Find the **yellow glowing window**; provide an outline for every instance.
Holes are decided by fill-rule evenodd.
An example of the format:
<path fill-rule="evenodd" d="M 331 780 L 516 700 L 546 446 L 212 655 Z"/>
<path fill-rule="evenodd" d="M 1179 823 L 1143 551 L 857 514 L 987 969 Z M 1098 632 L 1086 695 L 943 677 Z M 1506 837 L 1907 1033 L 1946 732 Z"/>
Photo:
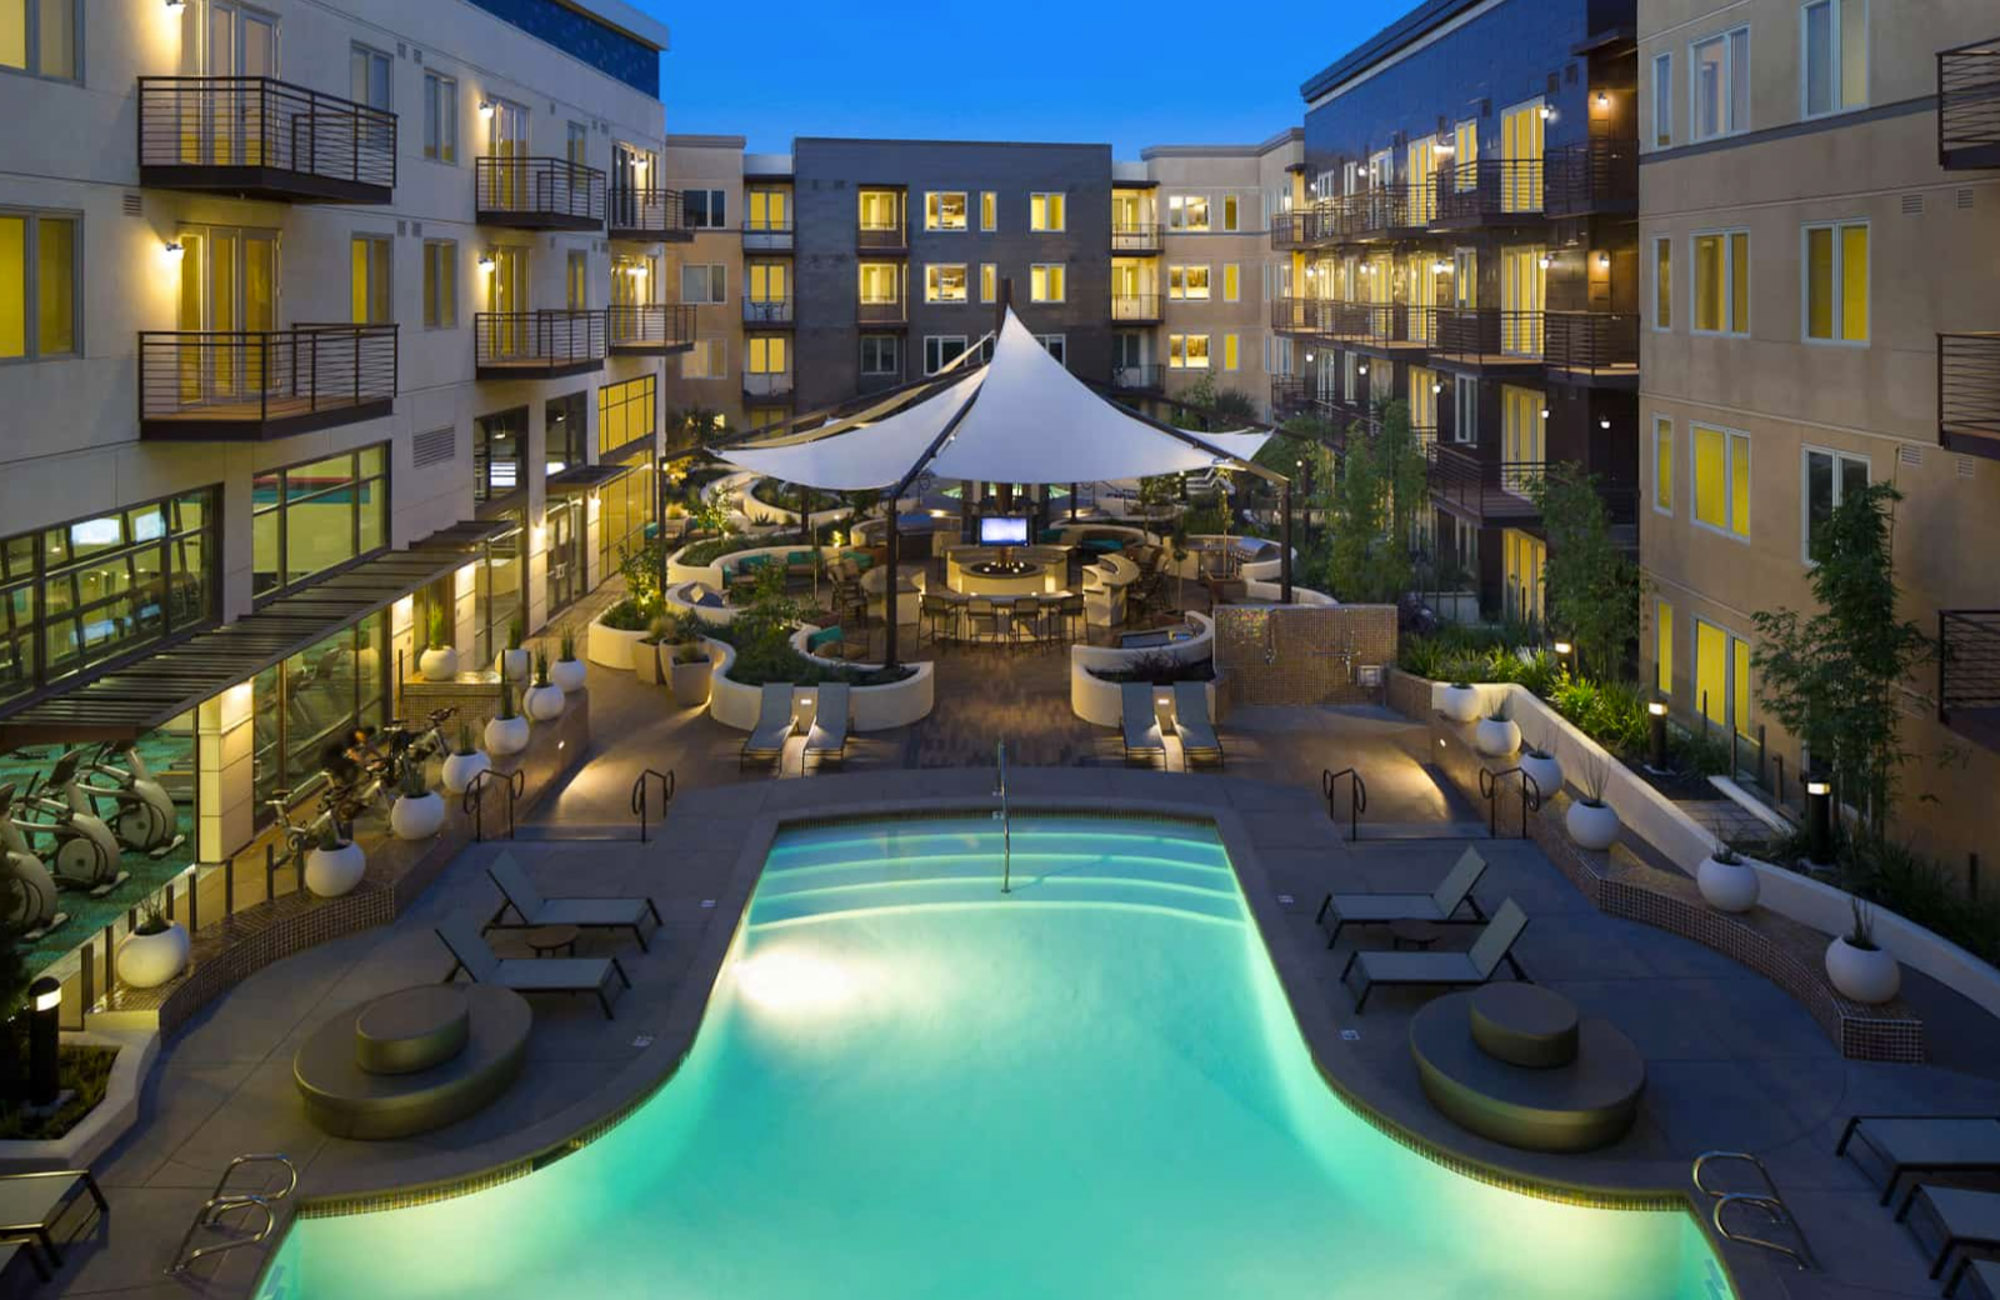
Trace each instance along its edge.
<path fill-rule="evenodd" d="M 1223 268 L 1223 301 L 1236 302 L 1240 297 L 1240 268 L 1238 264 L 1225 264 Z"/>
<path fill-rule="evenodd" d="M 1866 342 L 1869 335 L 1869 228 L 1864 222 L 1806 227 L 1804 256 L 1806 268 L 1805 337 L 1820 341 Z"/>
<path fill-rule="evenodd" d="M 351 240 L 351 302 L 353 322 L 359 324 L 387 323 L 393 320 L 390 285 L 390 241 L 386 237 L 358 236 Z"/>
<path fill-rule="evenodd" d="M 1177 300 L 1207 300 L 1211 297 L 1210 284 L 1210 267 L 1206 265 L 1186 265 L 1169 267 L 1169 298 Z"/>
<path fill-rule="evenodd" d="M 1731 700 L 1729 685 L 1730 668 L 1729 637 L 1722 629 L 1703 621 L 1696 620 L 1696 707 L 1709 722 L 1719 725 L 1726 723 Z"/>
<path fill-rule="evenodd" d="M 1033 302 L 1058 303 L 1066 300 L 1066 265 L 1061 263 L 1048 264 L 1035 264 L 1031 269 L 1031 298 Z"/>
<path fill-rule="evenodd" d="M 1663 331 L 1672 328 L 1672 274 L 1671 239 L 1666 236 L 1655 239 L 1655 305 L 1653 326 Z"/>
<path fill-rule="evenodd" d="M 749 268 L 749 296 L 752 302 L 768 303 L 781 302 L 786 299 L 788 286 L 787 266 L 783 263 L 753 263 Z"/>
<path fill-rule="evenodd" d="M 1454 186 L 1455 191 L 1472 190 L 1476 184 L 1479 136 L 1476 120 L 1469 119 L 1456 124 L 1453 135 L 1454 148 L 1452 159 Z"/>
<path fill-rule="evenodd" d="M 1656 604 L 1655 631 L 1656 690 L 1663 696 L 1671 698 L 1673 690 L 1674 650 L 1674 610 L 1670 604 L 1662 601 Z"/>
<path fill-rule="evenodd" d="M 967 229 L 967 196 L 965 192 L 928 192 L 925 197 L 926 229 L 936 231 L 963 231 Z"/>
<path fill-rule="evenodd" d="M 1694 239 L 1695 258 L 1693 327 L 1696 331 L 1739 334 L 1749 331 L 1749 236 L 1747 231 L 1696 235 Z"/>
<path fill-rule="evenodd" d="M 1223 336 L 1223 370 L 1228 371 L 1235 371 L 1239 369 L 1239 336 L 1235 333 L 1228 333 Z"/>
<path fill-rule="evenodd" d="M 980 296 L 982 302 L 989 303 L 997 301 L 997 265 L 993 263 L 983 263 L 980 267 Z"/>
<path fill-rule="evenodd" d="M 1225 196 L 1222 202 L 1222 230 L 1235 232 L 1240 229 L 1240 197 L 1232 194 Z"/>
<path fill-rule="evenodd" d="M 0 215 L 0 357 L 18 357 L 26 355 L 27 270 L 26 251 L 27 218 Z M 4 46 L 0 46 L 0 54 L 4 54 Z"/>
<path fill-rule="evenodd" d="M 898 212 L 898 196 L 896 192 L 883 190 L 864 190 L 859 193 L 859 227 L 864 230 L 893 231 L 899 227 Z"/>
<path fill-rule="evenodd" d="M 1062 192 L 1031 194 L 1031 229 L 1038 232 L 1059 232 L 1066 229 L 1066 197 Z"/>
<path fill-rule="evenodd" d="M 1209 198 L 1205 195 L 1178 195 L 1169 197 L 1169 226 L 1173 229 L 1194 232 L 1205 232 L 1209 230 Z"/>
<path fill-rule="evenodd" d="M 782 337 L 752 337 L 746 341 L 748 372 L 755 374 L 783 374 L 787 368 L 786 340 Z"/>
<path fill-rule="evenodd" d="M 859 263 L 859 293 L 860 302 L 874 304 L 894 304 L 900 300 L 898 269 L 895 263 Z"/>
<path fill-rule="evenodd" d="M 751 190 L 747 196 L 747 229 L 754 231 L 771 232 L 783 231 L 790 228 L 788 194 L 781 190 Z"/>
<path fill-rule="evenodd" d="M 1207 369 L 1209 364 L 1209 336 L 1172 334 L 1169 338 L 1169 369 Z"/>
<path fill-rule="evenodd" d="M 1745 538 L 1749 537 L 1749 438 L 1745 435 L 1697 424 L 1691 427 L 1694 452 L 1694 516 L 1699 523 Z"/>
<path fill-rule="evenodd" d="M 1412 366 L 1408 372 L 1410 423 L 1421 440 L 1428 442 L 1435 439 L 1437 428 L 1437 414 L 1441 385 L 1437 372 L 1421 367 Z"/>
<path fill-rule="evenodd" d="M 1671 419 L 1656 416 L 1654 431 L 1654 504 L 1656 509 L 1664 513 L 1672 514 L 1674 503 L 1673 483 L 1674 479 L 1673 426 Z"/>
<path fill-rule="evenodd" d="M 926 301 L 934 303 L 962 303 L 966 301 L 967 289 L 967 268 L 962 264 L 931 264 L 926 267 Z"/>
<path fill-rule="evenodd" d="M 980 194 L 980 226 L 983 231 L 992 231 L 997 229 L 997 192 L 985 191 Z"/>
<path fill-rule="evenodd" d="M 1747 642 L 1731 637 L 1732 670 L 1732 715 L 1738 733 L 1746 736 L 1750 735 L 1752 684 L 1751 651 Z"/>

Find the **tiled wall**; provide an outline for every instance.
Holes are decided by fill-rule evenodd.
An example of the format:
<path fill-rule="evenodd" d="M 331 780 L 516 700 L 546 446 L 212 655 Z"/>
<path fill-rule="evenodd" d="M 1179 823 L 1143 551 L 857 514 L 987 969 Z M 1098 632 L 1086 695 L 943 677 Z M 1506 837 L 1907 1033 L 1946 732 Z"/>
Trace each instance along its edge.
<path fill-rule="evenodd" d="M 1245 605 L 1221 607 L 1215 611 L 1216 668 L 1227 684 L 1230 705 L 1310 706 L 1328 704 L 1377 704 L 1383 700 L 1381 680 L 1396 657 L 1398 618 L 1393 606 L 1282 607 Z"/>

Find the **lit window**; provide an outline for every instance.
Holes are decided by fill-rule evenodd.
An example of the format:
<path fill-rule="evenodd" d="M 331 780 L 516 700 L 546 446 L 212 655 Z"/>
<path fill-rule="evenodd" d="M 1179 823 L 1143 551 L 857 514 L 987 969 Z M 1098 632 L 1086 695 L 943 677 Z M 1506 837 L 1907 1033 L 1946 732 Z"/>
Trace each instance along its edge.
<path fill-rule="evenodd" d="M 963 231 L 967 229 L 967 194 L 963 192 L 928 192 L 925 197 L 925 222 L 927 231 Z"/>
<path fill-rule="evenodd" d="M 1802 556 L 1808 564 L 1815 563 L 1821 532 L 1834 511 L 1851 493 L 1866 487 L 1870 480 L 1870 466 L 1867 458 L 1837 451 L 1806 448 L 1803 453 L 1802 478 Z"/>
<path fill-rule="evenodd" d="M 0 212 L 0 359 L 72 354 L 78 350 L 77 296 L 79 267 L 78 223 L 74 218 Z"/>
<path fill-rule="evenodd" d="M 1176 300 L 1208 300 L 1210 296 L 1210 267 L 1206 265 L 1182 265 L 1169 267 L 1169 298 Z"/>
<path fill-rule="evenodd" d="M 717 338 L 697 339 L 690 350 L 681 356 L 681 376 L 685 379 L 719 379 L 727 377 L 725 341 Z"/>
<path fill-rule="evenodd" d="M 926 266 L 925 298 L 928 303 L 963 303 L 967 301 L 967 267 L 963 264 L 931 264 Z"/>
<path fill-rule="evenodd" d="M 1696 619 L 1696 707 L 1708 721 L 1719 726 L 1733 722 L 1739 734 L 1751 735 L 1751 654 L 1749 644 L 1726 630 L 1703 620 Z"/>
<path fill-rule="evenodd" d="M 566 306 L 573 311 L 582 311 L 589 307 L 589 255 L 585 250 L 573 249 L 568 252 L 566 263 Z"/>
<path fill-rule="evenodd" d="M 1652 106 L 1655 147 L 1667 147 L 1672 141 L 1673 90 L 1672 83 L 1672 55 L 1663 53 L 1654 58 L 1654 91 Z"/>
<path fill-rule="evenodd" d="M 1802 94 L 1804 114 L 1811 116 L 1855 109 L 1866 105 L 1868 64 L 1866 0 L 1807 0 L 1802 9 Z"/>
<path fill-rule="evenodd" d="M 981 263 L 980 268 L 980 298 L 983 303 L 994 303 L 998 298 L 997 282 L 997 263 Z"/>
<path fill-rule="evenodd" d="M 784 374 L 787 370 L 787 351 L 785 338 L 781 336 L 759 336 L 746 339 L 746 371 L 752 374 Z"/>
<path fill-rule="evenodd" d="M 1229 232 L 1234 232 L 1240 230 L 1240 197 L 1234 194 L 1224 195 L 1222 202 L 1222 230 Z"/>
<path fill-rule="evenodd" d="M 746 195 L 746 229 L 755 232 L 782 232 L 790 229 L 789 194 L 783 190 L 751 190 Z"/>
<path fill-rule="evenodd" d="M 1472 190 L 1477 184 L 1477 164 L 1479 149 L 1479 139 L 1476 119 L 1467 119 L 1456 124 L 1453 132 L 1454 147 L 1452 163 L 1453 169 L 1453 189 L 1460 192 Z"/>
<path fill-rule="evenodd" d="M 1694 238 L 1694 315 L 1691 328 L 1697 333 L 1747 334 L 1749 329 L 1749 234 L 1743 231 L 1697 234 Z"/>
<path fill-rule="evenodd" d="M 1066 300 L 1066 265 L 1062 263 L 1034 264 L 1031 269 L 1031 300 L 1040 303 L 1060 303 Z"/>
<path fill-rule="evenodd" d="M 1453 380 L 1453 408 L 1454 412 L 1453 441 L 1462 444 L 1476 443 L 1478 439 L 1478 397 L 1477 380 L 1461 376 Z"/>
<path fill-rule="evenodd" d="M 454 328 L 457 323 L 456 292 L 456 274 L 458 247 L 454 241 L 431 240 L 424 243 L 423 323 L 426 328 Z"/>
<path fill-rule="evenodd" d="M 1701 525 L 1747 540 L 1750 534 L 1750 444 L 1748 435 L 1696 424 L 1692 426 L 1693 456 L 1694 519 Z"/>
<path fill-rule="evenodd" d="M 1207 369 L 1209 365 L 1209 336 L 1204 334 L 1194 335 L 1172 334 L 1169 338 L 1169 368 L 1174 369 Z"/>
<path fill-rule="evenodd" d="M 980 194 L 980 230 L 990 232 L 997 229 L 997 192 L 985 191 Z"/>
<path fill-rule="evenodd" d="M 900 301 L 900 281 L 898 265 L 894 263 L 864 262 L 858 265 L 858 286 L 859 302 L 882 305 L 894 304 Z"/>
<path fill-rule="evenodd" d="M 423 152 L 425 158 L 449 164 L 457 162 L 458 98 L 458 85 L 455 79 L 426 71 L 424 79 L 423 116 L 424 139 Z"/>
<path fill-rule="evenodd" d="M 652 375 L 645 375 L 620 383 L 605 384 L 598 391 L 599 420 L 598 445 L 600 453 L 620 449 L 635 441 L 652 435 L 657 425 L 657 377 Z"/>
<path fill-rule="evenodd" d="M 387 492 L 385 446 L 377 445 L 310 463 L 256 473 L 252 480 L 252 594 L 261 600 L 387 544 Z M 480 427 L 475 425 L 475 461 Z"/>
<path fill-rule="evenodd" d="M 1663 600 L 1656 604 L 1655 619 L 1655 654 L 1656 668 L 1655 679 L 1656 691 L 1664 697 L 1671 698 L 1673 690 L 1674 648 L 1674 608 Z"/>
<path fill-rule="evenodd" d="M 1869 226 L 1864 222 L 1807 226 L 1804 231 L 1805 294 L 1803 332 L 1807 340 L 1864 343 L 1869 339 Z"/>
<path fill-rule="evenodd" d="M 0 0 L 0 67 L 16 69 L 47 78 L 71 80 L 77 77 L 78 21 L 81 6 L 77 0 Z"/>
<path fill-rule="evenodd" d="M 385 324 L 393 321 L 391 277 L 391 239 L 386 236 L 354 236 L 351 241 L 351 320 L 357 324 Z"/>
<path fill-rule="evenodd" d="M 1653 503 L 1656 510 L 1670 516 L 1673 512 L 1673 483 L 1674 479 L 1673 428 L 1672 420 L 1666 417 L 1656 417 L 1654 428 L 1654 484 Z"/>
<path fill-rule="evenodd" d="M 1061 192 L 1031 193 L 1030 212 L 1032 230 L 1038 232 L 1059 232 L 1066 229 L 1066 196 Z"/>
<path fill-rule="evenodd" d="M 1204 195 L 1177 195 L 1169 197 L 1168 224 L 1170 229 L 1193 232 L 1205 232 L 1209 230 L 1209 198 Z"/>
<path fill-rule="evenodd" d="M 898 195 L 895 191 L 881 190 L 861 190 L 858 196 L 858 223 L 860 229 L 872 231 L 894 231 L 899 228 L 898 213 Z"/>
<path fill-rule="evenodd" d="M 1239 335 L 1235 333 L 1226 333 L 1223 337 L 1223 363 L 1222 367 L 1224 371 L 1233 372 L 1239 370 L 1239 358 L 1240 348 Z"/>
<path fill-rule="evenodd" d="M 1227 302 L 1238 302 L 1240 297 L 1240 268 L 1238 264 L 1225 264 L 1223 270 L 1223 299 Z"/>
<path fill-rule="evenodd" d="M 1662 236 L 1654 240 L 1654 299 L 1653 328 L 1664 331 L 1672 328 L 1672 296 L 1671 289 L 1672 275 L 1671 256 L 1672 242 L 1670 237 Z"/>
<path fill-rule="evenodd" d="M 1750 115 L 1749 75 L 1749 27 L 1742 27 L 1692 45 L 1690 54 L 1691 92 L 1690 135 L 1697 141 L 1748 130 Z"/>

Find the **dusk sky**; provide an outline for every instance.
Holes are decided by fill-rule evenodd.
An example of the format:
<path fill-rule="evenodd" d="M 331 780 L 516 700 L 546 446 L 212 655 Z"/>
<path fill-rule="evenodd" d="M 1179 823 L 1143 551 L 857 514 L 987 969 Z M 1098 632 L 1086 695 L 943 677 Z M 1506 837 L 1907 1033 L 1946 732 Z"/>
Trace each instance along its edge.
<path fill-rule="evenodd" d="M 959 0 L 694 4 L 633 0 L 668 23 L 673 47 L 662 59 L 662 94 L 670 133 L 744 134 L 752 151 L 783 152 L 797 135 L 1109 142 L 1118 158 L 1136 158 L 1141 147 L 1159 143 L 1255 143 L 1303 119 L 1299 84 L 1410 7 L 1415 0 L 1154 0 L 1146 4 L 1035 0 L 1000 6 Z"/>

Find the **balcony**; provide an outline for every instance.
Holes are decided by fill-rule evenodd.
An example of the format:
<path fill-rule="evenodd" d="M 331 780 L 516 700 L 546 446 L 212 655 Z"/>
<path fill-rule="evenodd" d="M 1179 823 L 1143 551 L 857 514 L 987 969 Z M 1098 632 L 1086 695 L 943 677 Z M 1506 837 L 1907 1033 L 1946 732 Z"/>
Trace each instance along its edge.
<path fill-rule="evenodd" d="M 1310 380 L 1301 377 L 1277 376 L 1272 378 L 1270 388 L 1270 406 L 1272 419 L 1278 423 L 1301 414 L 1313 414 L 1313 389 Z"/>
<path fill-rule="evenodd" d="M 1294 211 L 1274 215 L 1271 220 L 1270 245 L 1273 250 L 1282 251 L 1304 249 L 1312 246 L 1315 226 L 1314 213 L 1310 211 Z"/>
<path fill-rule="evenodd" d="M 1409 235 L 1426 229 L 1430 223 L 1431 183 L 1426 181 L 1416 184 L 1389 184 L 1377 186 L 1341 200 L 1333 210 L 1337 214 L 1338 232 L 1327 232 L 1337 238 L 1366 242 Z"/>
<path fill-rule="evenodd" d="M 743 323 L 746 328 L 777 329 L 790 329 L 794 323 L 794 302 L 790 297 L 779 299 L 755 300 L 745 298 L 742 303 Z"/>
<path fill-rule="evenodd" d="M 1943 610 L 1939 612 L 1939 643 L 1938 694 L 1940 723 L 1990 749 L 2000 750 L 2000 610 Z"/>
<path fill-rule="evenodd" d="M 793 374 L 789 372 L 779 373 L 745 373 L 743 377 L 743 393 L 746 400 L 759 401 L 789 401 L 793 395 L 795 383 Z"/>
<path fill-rule="evenodd" d="M 1544 210 L 1549 217 L 1637 213 L 1639 150 L 1636 139 L 1595 139 L 1550 151 L 1545 164 Z"/>
<path fill-rule="evenodd" d="M 1544 312 L 1543 360 L 1553 376 L 1566 382 L 1599 387 L 1636 388 L 1638 379 L 1640 324 L 1638 314 L 1564 311 Z"/>
<path fill-rule="evenodd" d="M 2000 38 L 1940 52 L 1937 56 L 1938 116 L 1938 149 L 1940 166 L 1950 170 L 2000 167 Z"/>
<path fill-rule="evenodd" d="M 593 372 L 602 369 L 606 351 L 606 313 L 584 309 L 545 309 L 525 312 L 479 313 L 475 316 L 475 375 L 477 379 L 527 379 L 552 378 Z"/>
<path fill-rule="evenodd" d="M 138 79 L 138 142 L 140 185 L 281 202 L 388 203 L 396 183 L 397 117 L 392 113 L 263 77 L 143 77 Z"/>
<path fill-rule="evenodd" d="M 902 328 L 907 326 L 907 307 L 905 301 L 864 301 L 857 302 L 857 324 L 864 327 L 883 328 Z"/>
<path fill-rule="evenodd" d="M 636 242 L 691 241 L 695 231 L 687 219 L 681 191 L 657 188 L 614 186 L 609 190 L 606 205 L 606 222 L 609 238 Z"/>
<path fill-rule="evenodd" d="M 138 336 L 139 428 L 142 439 L 194 441 L 260 441 L 373 419 L 391 413 L 398 379 L 397 325 L 300 324 L 280 331 L 144 331 Z"/>
<path fill-rule="evenodd" d="M 532 157 L 481 157 L 476 160 L 476 221 L 480 224 L 518 229 L 597 231 L 605 226 L 605 174 L 600 170 L 558 158 Z"/>
<path fill-rule="evenodd" d="M 1164 367 L 1157 363 L 1152 364 L 1116 365 L 1112 368 L 1111 387 L 1116 391 L 1145 393 L 1164 391 Z"/>
<path fill-rule="evenodd" d="M 606 310 L 606 330 L 611 352 L 622 355 L 667 355 L 689 351 L 693 345 L 697 310 L 692 304 L 640 304 L 636 305 L 613 305 Z"/>
<path fill-rule="evenodd" d="M 1449 163 L 1437 169 L 1435 179 L 1437 198 L 1432 226 L 1449 229 L 1517 225 L 1542 220 L 1544 202 L 1544 169 L 1541 160 L 1486 158 L 1464 163 Z"/>
<path fill-rule="evenodd" d="M 1115 255 L 1155 255 L 1161 252 L 1162 246 L 1161 227 L 1156 223 L 1113 224 L 1111 231 L 1111 252 Z"/>
<path fill-rule="evenodd" d="M 1358 345 L 1383 351 L 1398 351 L 1428 348 L 1435 340 L 1435 312 L 1432 308 L 1401 303 L 1355 303 L 1338 305 L 1341 309 L 1337 316 L 1338 337 L 1351 341 Z"/>
<path fill-rule="evenodd" d="M 1111 316 L 1114 323 L 1135 324 L 1157 324 L 1163 319 L 1161 294 L 1114 294 L 1111 299 Z"/>
<path fill-rule="evenodd" d="M 1286 296 L 1273 299 L 1271 305 L 1271 328 L 1276 332 L 1289 334 L 1320 335 L 1327 332 L 1326 325 L 1331 308 L 1336 304 L 1324 299 Z"/>
<path fill-rule="evenodd" d="M 1939 334 L 1937 370 L 1940 445 L 1959 453 L 2000 459 L 2000 332 Z"/>
<path fill-rule="evenodd" d="M 877 227 L 865 226 L 857 228 L 857 252 L 866 255 L 888 256 L 907 254 L 909 241 L 906 225 L 900 224 L 892 227 Z"/>
<path fill-rule="evenodd" d="M 1467 449 L 1434 442 L 1426 448 L 1429 486 L 1434 500 L 1462 515 L 1480 521 L 1525 522 L 1539 518 L 1539 509 L 1533 497 L 1546 475 L 1546 463 L 1541 461 L 1487 461 Z"/>
<path fill-rule="evenodd" d="M 759 224 L 746 224 L 742 231 L 742 247 L 746 253 L 791 253 L 794 247 L 794 231 L 790 220 L 772 221 L 767 219 Z"/>
<path fill-rule="evenodd" d="M 1440 360 L 1461 366 L 1500 371 L 1541 366 L 1544 337 L 1544 312 L 1485 308 L 1437 308 L 1433 354 Z"/>

